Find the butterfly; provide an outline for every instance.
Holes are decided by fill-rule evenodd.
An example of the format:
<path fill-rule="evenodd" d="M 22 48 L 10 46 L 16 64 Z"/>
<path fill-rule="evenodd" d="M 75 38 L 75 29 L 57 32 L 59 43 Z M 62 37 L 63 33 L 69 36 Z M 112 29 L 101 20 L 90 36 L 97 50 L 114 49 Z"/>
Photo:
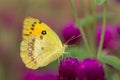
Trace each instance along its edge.
<path fill-rule="evenodd" d="M 63 45 L 60 39 L 56 33 L 47 25 L 43 22 L 37 19 L 29 17 L 25 18 L 23 26 L 23 32 L 22 37 L 23 39 L 20 46 L 20 55 L 23 62 L 27 68 L 34 69 L 38 69 L 38 68 L 46 66 L 51 63 L 57 59 L 62 55 L 63 55 L 64 52 L 67 46 L 68 45 Z"/>

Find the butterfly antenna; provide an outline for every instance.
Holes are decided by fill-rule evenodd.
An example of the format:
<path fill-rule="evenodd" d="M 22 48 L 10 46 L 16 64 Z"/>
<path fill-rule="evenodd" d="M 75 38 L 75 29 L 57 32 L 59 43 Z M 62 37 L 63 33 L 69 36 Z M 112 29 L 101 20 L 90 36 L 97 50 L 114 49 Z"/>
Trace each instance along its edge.
<path fill-rule="evenodd" d="M 82 35 L 77 35 L 79 36 L 72 36 L 69 40 L 64 43 L 67 44 L 71 41 L 81 36 Z"/>

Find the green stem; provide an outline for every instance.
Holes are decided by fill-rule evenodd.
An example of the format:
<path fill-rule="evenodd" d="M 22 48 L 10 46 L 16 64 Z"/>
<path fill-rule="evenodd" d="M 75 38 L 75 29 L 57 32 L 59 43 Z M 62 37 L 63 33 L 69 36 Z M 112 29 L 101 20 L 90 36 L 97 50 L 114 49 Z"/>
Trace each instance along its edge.
<path fill-rule="evenodd" d="M 77 12 L 75 8 L 74 1 L 72 0 L 70 0 L 70 2 L 73 12 L 75 18 L 77 23 L 77 26 L 79 26 L 82 37 L 85 44 L 85 46 L 87 50 L 90 55 L 91 58 L 92 56 L 92 55 L 88 42 L 82 27 L 79 22 L 79 18 Z"/>
<path fill-rule="evenodd" d="M 96 50 L 95 43 L 95 39 L 94 35 L 95 37 L 94 30 L 94 24 L 92 23 L 90 23 L 88 28 L 87 29 L 89 37 L 89 42 L 91 50 L 94 55 L 95 58 L 96 55 Z"/>
<path fill-rule="evenodd" d="M 89 27 L 87 27 L 88 37 L 89 38 L 89 45 L 90 45 L 91 52 L 93 53 L 94 57 L 96 56 L 96 47 L 95 46 L 97 46 L 95 45 L 95 37 L 94 37 L 94 23 L 95 23 L 95 16 L 94 15 L 95 14 L 95 2 L 93 0 L 89 0 L 89 3 L 90 3 L 90 10 L 92 15 L 91 15 L 91 20 L 90 20 L 90 17 L 89 18 L 88 11 L 86 10 L 86 6 L 84 5 L 84 1 L 83 0 L 79 0 L 80 3 L 81 9 L 83 13 L 85 18 L 88 19 L 90 21 L 88 24 L 85 25 Z M 92 20 L 92 21 L 91 21 Z"/>
<path fill-rule="evenodd" d="M 107 8 L 107 0 L 104 4 L 104 8 L 103 19 L 103 24 L 101 37 L 100 44 L 98 50 L 97 58 L 99 59 L 100 55 L 101 56 L 103 44 L 104 40 L 104 36 L 106 24 L 106 14 L 107 10 L 106 12 Z"/>
<path fill-rule="evenodd" d="M 94 31 L 95 27 L 95 22 L 96 24 L 95 17 L 95 2 L 93 0 L 89 0 L 90 7 L 91 15 L 91 23 L 90 23 L 88 28 L 89 30 L 88 29 L 89 33 L 90 43 L 91 49 L 94 54 L 95 56 L 96 54 L 96 50 L 95 37 L 95 29 Z"/>
<path fill-rule="evenodd" d="M 79 1 L 81 8 L 82 11 L 84 16 L 87 17 L 88 15 L 88 13 L 84 4 L 83 0 L 79 0 Z"/>
<path fill-rule="evenodd" d="M 92 14 L 95 14 L 95 1 L 93 0 L 89 0 L 90 6 L 90 10 Z"/>
<path fill-rule="evenodd" d="M 73 12 L 74 18 L 75 16 L 76 21 L 79 21 L 78 15 L 74 5 L 74 1 L 72 0 L 70 0 L 70 2 Z"/>

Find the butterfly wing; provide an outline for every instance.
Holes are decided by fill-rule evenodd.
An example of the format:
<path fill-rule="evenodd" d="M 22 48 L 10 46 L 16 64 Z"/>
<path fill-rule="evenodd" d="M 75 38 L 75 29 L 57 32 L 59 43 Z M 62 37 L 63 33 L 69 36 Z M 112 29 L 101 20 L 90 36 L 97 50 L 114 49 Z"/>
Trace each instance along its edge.
<path fill-rule="evenodd" d="M 37 36 L 45 35 L 44 34 L 45 31 L 47 35 L 44 36 L 47 36 L 51 38 L 56 42 L 60 44 L 62 44 L 59 38 L 55 32 L 47 25 L 41 21 L 37 19 L 29 17 L 28 17 L 24 20 L 23 33 L 23 39 L 25 39 L 30 36 L 34 36 L 39 35 Z"/>
<path fill-rule="evenodd" d="M 59 38 L 53 30 L 44 23 L 38 20 L 39 19 L 30 18 L 26 18 L 24 22 L 23 33 L 23 41 L 21 43 L 21 47 L 20 52 L 21 50 L 20 54 L 22 59 L 26 66 L 27 67 L 33 69 L 37 69 L 37 68 L 45 66 L 52 62 L 62 55 L 64 51 L 64 48 Z"/>
<path fill-rule="evenodd" d="M 32 69 L 36 69 L 40 67 L 43 67 L 47 65 L 52 62 L 58 58 L 63 54 L 64 50 L 64 48 L 54 43 L 52 40 L 48 39 L 49 38 L 45 36 L 44 35 L 42 39 L 40 36 L 36 36 L 34 37 L 28 37 L 27 39 L 22 41 L 21 46 L 21 54 L 20 54 L 22 59 L 26 66 L 27 67 Z"/>

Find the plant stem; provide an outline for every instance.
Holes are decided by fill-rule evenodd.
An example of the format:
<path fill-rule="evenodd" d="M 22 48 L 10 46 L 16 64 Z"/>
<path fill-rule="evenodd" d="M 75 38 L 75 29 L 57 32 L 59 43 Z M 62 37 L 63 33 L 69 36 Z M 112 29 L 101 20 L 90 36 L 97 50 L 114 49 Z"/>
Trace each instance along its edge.
<path fill-rule="evenodd" d="M 96 56 L 96 50 L 95 37 L 95 29 L 94 31 L 95 27 L 95 22 L 96 24 L 95 15 L 95 1 L 93 0 L 89 0 L 90 7 L 91 17 L 91 23 L 90 23 L 88 28 L 89 30 L 88 29 L 89 33 L 90 43 L 91 49 L 95 56 Z"/>
<path fill-rule="evenodd" d="M 106 12 L 107 8 L 107 0 L 104 4 L 104 8 L 103 19 L 103 24 L 101 37 L 100 40 L 101 38 L 100 43 L 98 50 L 97 58 L 99 59 L 101 55 L 102 51 L 103 44 L 104 40 L 105 29 L 106 25 L 106 14 L 107 10 Z"/>
<path fill-rule="evenodd" d="M 90 6 L 90 10 L 92 14 L 95 14 L 95 0 L 89 0 Z"/>
<path fill-rule="evenodd" d="M 87 12 L 85 4 L 83 0 L 79 0 L 81 8 L 82 11 L 85 18 L 89 20 L 90 21 L 86 24 L 87 28 L 88 36 L 89 40 L 88 44 L 89 42 L 90 49 L 94 56 L 95 58 L 96 54 L 96 49 L 95 45 L 96 47 L 95 42 L 95 37 L 93 36 L 95 36 L 94 32 L 94 28 L 95 24 L 94 26 L 95 22 L 95 15 L 94 17 L 95 13 L 95 2 L 93 0 L 89 0 L 90 8 L 91 14 L 91 18 L 88 14 L 88 10 Z"/>
<path fill-rule="evenodd" d="M 72 0 L 70 0 L 70 2 L 73 12 L 75 18 L 77 23 L 77 26 L 79 26 L 82 37 L 85 44 L 85 46 L 87 50 L 90 55 L 91 58 L 92 56 L 92 55 L 88 42 L 82 27 L 79 21 L 79 18 L 77 12 L 75 8 L 74 1 Z"/>
<path fill-rule="evenodd" d="M 82 11 L 84 16 L 87 17 L 88 15 L 88 13 L 84 4 L 83 0 L 79 0 L 79 1 L 81 8 Z"/>

